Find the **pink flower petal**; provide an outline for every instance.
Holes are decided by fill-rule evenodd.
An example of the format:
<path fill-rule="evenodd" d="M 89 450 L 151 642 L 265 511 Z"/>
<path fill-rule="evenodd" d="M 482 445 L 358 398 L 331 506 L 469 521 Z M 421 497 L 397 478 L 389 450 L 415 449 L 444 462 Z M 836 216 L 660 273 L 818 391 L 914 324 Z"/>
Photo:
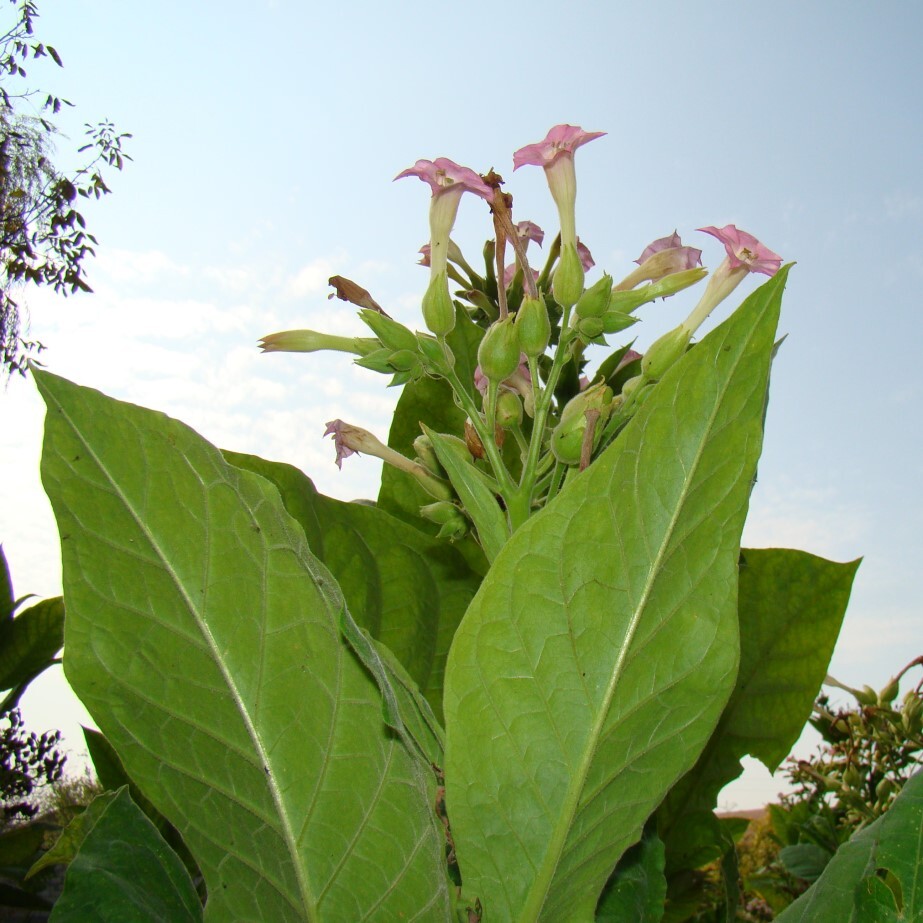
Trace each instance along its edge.
<path fill-rule="evenodd" d="M 735 225 L 729 224 L 722 228 L 711 226 L 697 229 L 715 237 L 724 244 L 730 265 L 733 270 L 744 265 L 750 272 L 757 272 L 772 276 L 778 271 L 782 263 L 782 257 L 770 250 L 757 239 L 748 233 L 740 230 Z"/>
<path fill-rule="evenodd" d="M 670 249 L 682 247 L 681 238 L 675 230 L 672 235 L 657 239 L 647 246 L 640 256 L 635 262 L 640 265 L 653 254 L 665 249 Z"/>
<path fill-rule="evenodd" d="M 342 460 L 357 453 L 352 449 L 344 442 L 345 436 L 343 429 L 349 426 L 341 420 L 337 419 L 327 423 L 323 436 L 333 435 L 336 451 L 336 463 L 338 468 L 342 469 Z"/>
<path fill-rule="evenodd" d="M 394 180 L 410 176 L 415 176 L 428 183 L 435 197 L 461 185 L 464 191 L 470 191 L 489 201 L 493 199 L 493 191 L 473 170 L 461 166 L 446 158 L 438 158 L 434 161 L 418 160 L 413 167 L 407 169 L 398 174 Z"/>
<path fill-rule="evenodd" d="M 541 247 L 545 235 L 543 230 L 536 224 L 530 221 L 522 221 L 515 225 L 520 238 L 529 241 L 534 241 Z"/>
<path fill-rule="evenodd" d="M 586 132 L 576 126 L 562 124 L 552 128 L 543 141 L 528 145 L 516 151 L 513 158 L 515 169 L 528 164 L 548 167 L 560 156 L 564 155 L 572 157 L 574 152 L 578 147 L 606 134 L 605 132 Z"/>
<path fill-rule="evenodd" d="M 584 272 L 588 272 L 596 264 L 588 247 L 581 242 L 578 237 L 576 244 L 576 247 Z"/>

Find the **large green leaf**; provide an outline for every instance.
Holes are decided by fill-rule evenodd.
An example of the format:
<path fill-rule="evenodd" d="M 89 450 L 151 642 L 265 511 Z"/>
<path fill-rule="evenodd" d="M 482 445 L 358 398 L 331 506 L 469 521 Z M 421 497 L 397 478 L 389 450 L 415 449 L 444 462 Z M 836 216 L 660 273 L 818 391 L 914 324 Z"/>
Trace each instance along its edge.
<path fill-rule="evenodd" d="M 178 856 L 172 851 L 151 822 L 132 801 L 125 787 L 118 792 L 102 794 L 63 832 L 58 844 L 46 857 L 53 856 L 51 861 L 68 863 L 64 889 L 51 914 L 50 923 L 167 923 L 194 923 L 203 919 L 202 908 L 191 880 Z"/>
<path fill-rule="evenodd" d="M 384 723 L 378 686 L 339 634 L 343 599 L 330 573 L 309 551 L 302 528 L 286 513 L 276 488 L 264 478 L 230 465 L 191 429 L 163 415 L 118 402 L 44 372 L 35 375 L 48 408 L 42 472 L 61 532 L 65 597 L 67 606 L 65 673 L 141 791 L 180 832 L 206 878 L 208 920 L 334 921 L 383 919 L 447 920 L 450 900 L 444 865 L 444 836 L 431 808 L 435 782 L 423 774 L 422 763 Z"/>
<path fill-rule="evenodd" d="M 923 771 L 919 771 L 909 780 L 886 814 L 856 834 L 838 850 L 814 885 L 775 919 L 779 923 L 920 923 L 923 919 Z"/>
<path fill-rule="evenodd" d="M 800 735 L 825 676 L 850 595 L 851 587 L 859 562 L 835 563 L 801 551 L 785 549 L 745 549 L 741 554 L 738 609 L 740 626 L 741 661 L 735 687 L 721 720 L 694 768 L 673 788 L 658 813 L 661 836 L 666 840 L 669 867 L 677 867 L 676 854 L 687 854 L 691 826 L 680 821 L 714 809 L 721 789 L 742 773 L 741 757 L 749 754 L 760 759 L 772 773 L 776 770 Z"/>
<path fill-rule="evenodd" d="M 615 443 L 552 502 L 517 531 L 498 556 L 456 634 L 446 673 L 447 805 L 464 884 L 485 903 L 485 921 L 591 920 L 598 896 L 621 854 L 638 839 L 644 822 L 673 783 L 692 766 L 716 724 L 733 687 L 738 665 L 737 574 L 740 535 L 762 440 L 762 412 L 772 344 L 786 272 L 782 271 L 745 301 L 739 310 L 671 368 Z"/>
<path fill-rule="evenodd" d="M 614 874 L 608 883 L 596 911 L 596 923 L 659 923 L 663 917 L 666 892 L 666 883 L 664 875 L 664 847 L 651 823 L 646 827 L 641 840 L 628 850 L 621 859 Z"/>
<path fill-rule="evenodd" d="M 386 644 L 407 670 L 438 716 L 442 715 L 443 678 L 446 658 L 454 633 L 480 582 L 457 549 L 447 542 L 430 537 L 380 509 L 357 503 L 345 503 L 319 494 L 308 477 L 292 466 L 266 461 L 255 456 L 226 452 L 225 456 L 233 465 L 251 470 L 271 480 L 279 490 L 287 511 L 303 526 L 312 553 L 328 567 L 339 584 L 352 617 L 376 639 Z"/>

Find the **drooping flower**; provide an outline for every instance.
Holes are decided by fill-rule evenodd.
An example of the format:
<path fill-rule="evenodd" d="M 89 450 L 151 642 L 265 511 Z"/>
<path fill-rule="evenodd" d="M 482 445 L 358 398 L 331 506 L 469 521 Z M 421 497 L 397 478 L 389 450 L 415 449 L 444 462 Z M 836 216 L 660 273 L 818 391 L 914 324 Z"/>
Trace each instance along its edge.
<path fill-rule="evenodd" d="M 338 468 L 342 469 L 342 460 L 357 453 L 358 449 L 353 447 L 358 434 L 367 432 L 350 425 L 339 419 L 327 422 L 323 436 L 333 435 L 336 451 L 336 463 Z"/>
<path fill-rule="evenodd" d="M 782 265 L 782 257 L 770 250 L 751 234 L 740 230 L 733 223 L 721 228 L 710 226 L 697 229 L 715 237 L 724 244 L 731 270 L 746 267 L 747 271 L 762 273 L 772 277 Z"/>
<path fill-rule="evenodd" d="M 385 462 L 413 476 L 424 489 L 437 500 L 451 499 L 453 494 L 450 486 L 440 478 L 435 476 L 423 465 L 406 457 L 383 443 L 372 432 L 337 419 L 327 423 L 324 436 L 333 435 L 336 451 L 336 464 L 342 470 L 342 460 L 354 454 L 362 453 L 380 458 Z"/>
<path fill-rule="evenodd" d="M 645 248 L 641 255 L 635 262 L 640 265 L 652 255 L 663 250 L 682 247 L 682 241 L 676 230 L 671 235 L 655 240 Z"/>
<path fill-rule="evenodd" d="M 701 264 L 701 250 L 683 245 L 680 237 L 675 230 L 672 235 L 657 239 L 647 246 L 636 261 L 638 267 L 615 286 L 615 291 L 628 291 L 644 281 L 654 283 L 667 276 L 692 269 Z"/>

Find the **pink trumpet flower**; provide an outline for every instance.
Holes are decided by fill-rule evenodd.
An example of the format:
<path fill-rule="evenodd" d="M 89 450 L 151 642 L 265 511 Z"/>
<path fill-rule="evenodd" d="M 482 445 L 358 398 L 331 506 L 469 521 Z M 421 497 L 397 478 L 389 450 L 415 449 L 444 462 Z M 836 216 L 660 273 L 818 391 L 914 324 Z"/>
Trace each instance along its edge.
<path fill-rule="evenodd" d="M 750 272 L 762 273 L 772 277 L 782 265 L 782 257 L 770 250 L 751 234 L 740 230 L 733 223 L 721 228 L 712 226 L 700 228 L 698 230 L 712 235 L 724 244 L 730 268 L 737 269 L 744 267 Z"/>

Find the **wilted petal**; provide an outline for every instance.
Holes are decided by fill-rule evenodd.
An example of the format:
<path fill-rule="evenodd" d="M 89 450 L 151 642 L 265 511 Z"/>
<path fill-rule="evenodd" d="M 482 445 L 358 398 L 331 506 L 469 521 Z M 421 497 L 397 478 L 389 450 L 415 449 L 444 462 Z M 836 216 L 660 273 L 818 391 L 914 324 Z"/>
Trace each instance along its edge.
<path fill-rule="evenodd" d="M 572 157 L 575 150 L 584 144 L 606 134 L 605 132 L 586 132 L 576 126 L 562 124 L 554 127 L 550 130 L 543 141 L 523 147 L 514 153 L 514 169 L 527 164 L 549 167 L 561 155 Z"/>
<path fill-rule="evenodd" d="M 420 248 L 418 252 L 421 254 L 421 258 L 418 262 L 418 264 L 425 267 L 429 267 L 431 264 L 430 260 L 431 248 L 430 244 L 426 244 Z"/>
<path fill-rule="evenodd" d="M 676 230 L 670 236 L 657 239 L 647 246 L 640 256 L 635 262 L 640 265 L 647 259 L 654 254 L 662 250 L 682 247 L 682 241 Z"/>
<path fill-rule="evenodd" d="M 581 242 L 578 237 L 576 244 L 576 247 L 584 272 L 588 271 L 596 264 L 588 247 Z"/>
<path fill-rule="evenodd" d="M 328 284 L 335 288 L 335 293 L 328 294 L 328 299 L 335 296 L 340 299 L 364 308 L 370 309 L 388 316 L 372 297 L 369 292 L 351 280 L 338 275 L 328 278 Z"/>
<path fill-rule="evenodd" d="M 491 202 L 494 192 L 473 170 L 461 166 L 446 158 L 438 158 L 434 161 L 418 160 L 414 166 L 399 173 L 395 179 L 411 176 L 415 176 L 430 184 L 434 197 L 452 190 L 457 190 L 460 186 L 463 191 L 469 191 Z"/>
<path fill-rule="evenodd" d="M 544 231 L 536 224 L 530 221 L 521 221 L 516 226 L 517 233 L 521 239 L 528 241 L 535 241 L 540 247 L 544 239 Z"/>
<path fill-rule="evenodd" d="M 356 453 L 355 449 L 351 448 L 348 442 L 351 432 L 355 428 L 339 419 L 327 422 L 324 436 L 333 435 L 336 451 L 336 463 L 338 468 L 342 469 L 342 460 Z"/>
<path fill-rule="evenodd" d="M 730 224 L 722 228 L 711 226 L 697 229 L 715 237 L 724 244 L 731 269 L 744 267 L 751 272 L 757 272 L 772 276 L 778 271 L 782 263 L 782 258 L 762 244 L 759 240 L 748 233 L 741 230 Z"/>

